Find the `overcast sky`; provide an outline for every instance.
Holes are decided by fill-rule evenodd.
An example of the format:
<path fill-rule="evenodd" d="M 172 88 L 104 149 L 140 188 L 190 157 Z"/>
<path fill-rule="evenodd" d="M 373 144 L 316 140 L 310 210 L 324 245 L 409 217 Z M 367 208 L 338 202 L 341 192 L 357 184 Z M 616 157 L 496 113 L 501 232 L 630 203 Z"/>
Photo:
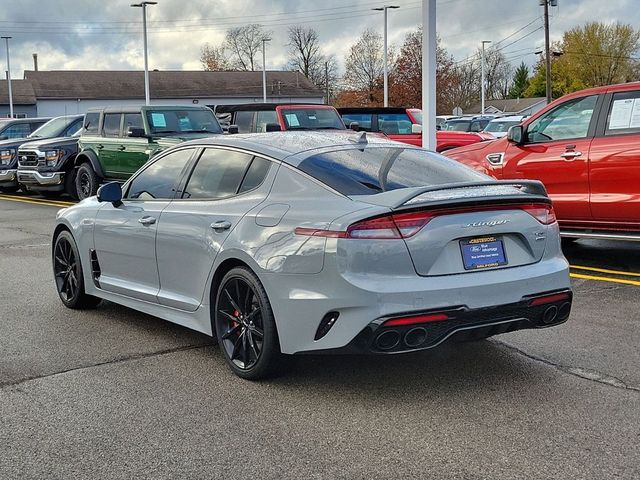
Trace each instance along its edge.
<path fill-rule="evenodd" d="M 325 0 L 321 2 L 301 0 L 158 0 L 158 5 L 148 7 L 150 69 L 201 69 L 199 54 L 202 43 L 221 43 L 227 28 L 248 23 L 262 23 L 273 36 L 267 54 L 267 69 L 283 69 L 287 62 L 286 31 L 291 24 L 312 25 L 319 33 L 324 51 L 337 57 L 340 63 L 360 33 L 367 28 L 375 28 L 382 32 L 383 14 L 369 10 L 385 3 L 371 0 Z M 131 0 L 0 0 L 0 34 L 13 36 L 10 45 L 13 78 L 22 78 L 24 69 L 32 69 L 32 53 L 38 52 L 40 70 L 81 69 L 141 69 L 143 65 L 141 23 L 141 9 L 129 7 Z M 437 29 L 447 50 L 459 61 L 472 54 L 482 40 L 491 40 L 516 65 L 522 60 L 531 65 L 537 59 L 533 52 L 543 47 L 542 10 L 537 0 L 439 0 L 437 4 Z M 552 8 L 551 39 L 558 39 L 564 30 L 588 21 L 621 22 L 640 25 L 639 0 L 559 0 L 559 7 Z M 391 3 L 402 8 L 388 11 L 390 43 L 400 45 L 405 34 L 419 26 L 421 19 L 421 0 L 396 0 Z M 0 44 L 0 65 L 5 63 L 5 44 Z"/>

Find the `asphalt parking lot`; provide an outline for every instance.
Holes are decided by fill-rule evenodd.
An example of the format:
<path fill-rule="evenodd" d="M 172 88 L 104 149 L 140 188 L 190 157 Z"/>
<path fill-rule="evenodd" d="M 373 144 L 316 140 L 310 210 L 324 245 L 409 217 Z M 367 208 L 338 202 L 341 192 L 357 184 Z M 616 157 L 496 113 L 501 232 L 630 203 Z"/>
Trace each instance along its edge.
<path fill-rule="evenodd" d="M 575 295 L 573 315 L 566 324 L 549 330 L 513 332 L 488 341 L 453 345 L 414 355 L 390 357 L 301 357 L 285 377 L 261 383 L 249 383 L 232 375 L 208 337 L 105 301 L 96 311 L 78 312 L 65 309 L 56 296 L 50 267 L 49 244 L 55 213 L 62 202 L 0 196 L 0 277 L 3 333 L 0 337 L 0 478 L 321 478 L 599 479 L 640 478 L 640 244 L 579 241 L 567 248 Z"/>

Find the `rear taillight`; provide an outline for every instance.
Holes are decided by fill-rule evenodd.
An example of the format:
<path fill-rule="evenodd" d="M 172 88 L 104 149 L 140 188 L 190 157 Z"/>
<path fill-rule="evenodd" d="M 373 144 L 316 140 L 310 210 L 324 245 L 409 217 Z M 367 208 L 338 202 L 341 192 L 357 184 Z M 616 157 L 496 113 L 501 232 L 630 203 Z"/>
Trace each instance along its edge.
<path fill-rule="evenodd" d="M 397 214 L 361 221 L 351 225 L 347 230 L 347 238 L 370 239 L 393 239 L 408 238 L 414 235 L 428 223 L 433 216 L 431 212 L 413 212 L 404 214 Z"/>
<path fill-rule="evenodd" d="M 522 205 L 520 208 L 528 213 L 538 220 L 541 224 L 547 225 L 551 224 L 557 221 L 554 209 L 551 205 L 539 204 L 531 204 L 527 205 Z"/>
<path fill-rule="evenodd" d="M 541 223 L 547 226 L 557 221 L 552 205 L 542 204 L 503 204 L 495 205 L 453 208 L 446 208 L 438 210 L 393 214 L 359 221 L 349 226 L 346 231 L 342 231 L 299 227 L 294 230 L 296 235 L 325 237 L 332 238 L 370 239 L 405 239 L 416 235 L 429 221 L 438 216 L 470 213 L 520 209 L 528 213 Z"/>

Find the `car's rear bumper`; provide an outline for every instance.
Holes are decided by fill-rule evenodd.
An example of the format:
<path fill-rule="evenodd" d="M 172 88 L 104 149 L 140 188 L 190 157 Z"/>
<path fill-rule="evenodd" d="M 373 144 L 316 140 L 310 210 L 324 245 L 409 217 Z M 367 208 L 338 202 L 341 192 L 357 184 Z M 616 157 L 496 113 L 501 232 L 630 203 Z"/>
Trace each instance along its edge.
<path fill-rule="evenodd" d="M 562 291 L 546 292 L 528 297 L 519 302 L 485 308 L 471 309 L 465 306 L 425 311 L 413 311 L 387 317 L 379 318 L 371 322 L 345 347 L 309 352 L 327 354 L 394 354 L 411 352 L 433 348 L 450 339 L 463 340 L 478 339 L 522 329 L 546 328 L 565 323 L 570 314 L 572 299 L 571 289 Z M 437 314 L 445 315 L 448 319 L 395 326 L 386 326 L 385 322 L 401 318 L 420 316 L 433 316 Z M 564 297 L 557 300 L 536 305 L 531 303 L 536 299 L 557 296 Z"/>

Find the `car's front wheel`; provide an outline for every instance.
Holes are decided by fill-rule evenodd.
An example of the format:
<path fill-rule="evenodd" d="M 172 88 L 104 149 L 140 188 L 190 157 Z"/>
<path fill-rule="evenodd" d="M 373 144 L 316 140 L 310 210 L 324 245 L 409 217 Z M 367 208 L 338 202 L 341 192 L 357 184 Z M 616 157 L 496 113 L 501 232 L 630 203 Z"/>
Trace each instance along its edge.
<path fill-rule="evenodd" d="M 90 197 L 96 194 L 98 187 L 98 178 L 90 163 L 84 162 L 78 169 L 75 180 L 76 190 L 76 197 L 80 200 Z"/>
<path fill-rule="evenodd" d="M 271 376 L 279 371 L 283 363 L 283 356 L 281 352 L 273 313 L 265 289 L 255 274 L 245 267 L 231 269 L 223 278 L 217 292 L 214 307 L 214 322 L 218 343 L 227 363 L 235 374 L 245 379 L 256 380 Z"/>
<path fill-rule="evenodd" d="M 61 300 L 66 307 L 73 309 L 82 309 L 93 308 L 99 304 L 102 299 L 85 294 L 85 286 L 80 259 L 77 247 L 74 239 L 70 232 L 66 231 L 62 231 L 55 239 L 53 247 L 53 266 L 56 289 Z"/>

